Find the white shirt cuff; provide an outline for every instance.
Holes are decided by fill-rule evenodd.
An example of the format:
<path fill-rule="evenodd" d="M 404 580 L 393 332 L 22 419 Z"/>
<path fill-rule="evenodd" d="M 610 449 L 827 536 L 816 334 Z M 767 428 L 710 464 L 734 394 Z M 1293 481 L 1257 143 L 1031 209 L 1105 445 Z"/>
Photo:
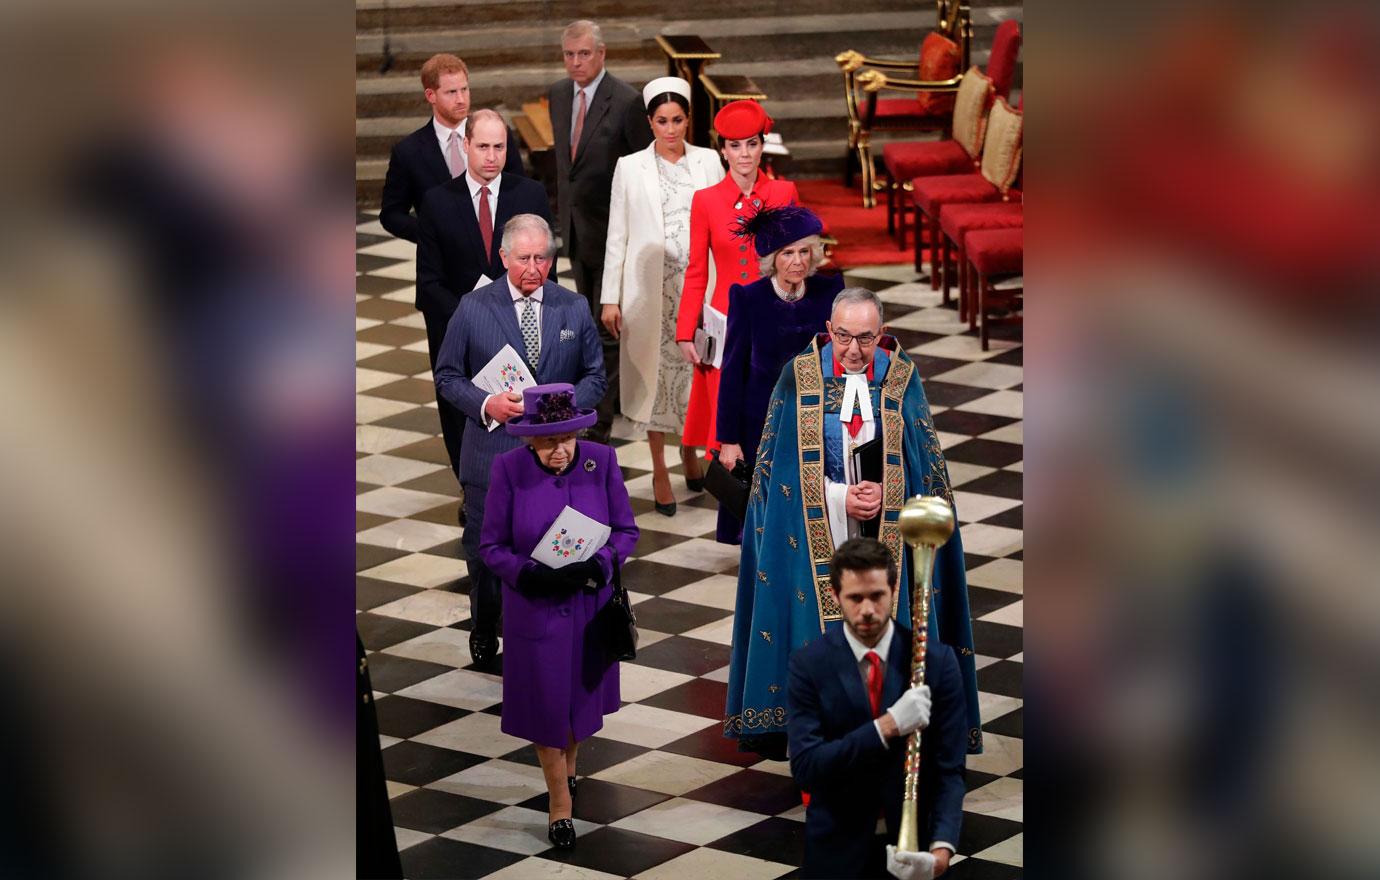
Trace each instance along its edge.
<path fill-rule="evenodd" d="M 952 853 L 956 853 L 956 846 L 945 841 L 935 841 L 930 845 L 930 850 L 941 848 L 946 848 Z"/>
<path fill-rule="evenodd" d="M 490 427 L 493 421 L 487 412 L 487 404 L 491 398 L 495 396 L 495 394 L 488 394 L 485 398 L 481 405 L 481 423 L 486 429 Z"/>
<path fill-rule="evenodd" d="M 825 478 L 825 504 L 835 549 L 849 538 L 849 522 L 846 511 L 846 501 L 848 485 L 844 483 L 837 483 Z"/>
<path fill-rule="evenodd" d="M 888 741 L 880 726 L 880 719 L 874 719 L 874 726 L 885 748 L 889 746 Z"/>

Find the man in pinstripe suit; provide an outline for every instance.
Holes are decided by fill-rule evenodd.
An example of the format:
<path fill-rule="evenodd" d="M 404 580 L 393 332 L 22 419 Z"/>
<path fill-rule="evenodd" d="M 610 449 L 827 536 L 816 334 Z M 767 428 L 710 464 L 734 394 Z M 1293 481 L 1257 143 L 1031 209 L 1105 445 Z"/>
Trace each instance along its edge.
<path fill-rule="evenodd" d="M 503 229 L 500 253 L 506 272 L 504 277 L 463 297 L 450 321 L 437 358 L 434 376 L 439 394 L 465 415 L 459 475 L 465 494 L 466 525 L 462 540 L 471 578 L 471 653 L 476 664 L 488 664 L 496 654 L 501 591 L 497 578 L 483 565 L 478 553 L 493 457 L 521 445 L 521 440 L 500 429 L 489 430 L 489 425 L 505 423 L 522 412 L 521 394 L 488 394 L 471 381 L 507 343 L 521 356 L 538 384 L 565 382 L 574 385 L 577 407 L 595 408 L 607 388 L 600 340 L 586 299 L 547 280 L 554 258 L 554 239 L 547 221 L 534 214 L 519 214 L 508 221 Z"/>

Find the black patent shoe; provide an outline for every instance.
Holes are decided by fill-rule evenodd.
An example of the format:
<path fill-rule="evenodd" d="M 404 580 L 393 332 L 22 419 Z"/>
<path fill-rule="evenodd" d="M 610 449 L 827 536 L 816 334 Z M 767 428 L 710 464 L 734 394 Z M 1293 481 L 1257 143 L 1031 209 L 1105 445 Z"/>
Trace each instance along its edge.
<path fill-rule="evenodd" d="M 702 492 L 704 489 L 704 480 L 702 476 L 701 478 L 694 479 L 686 478 L 686 484 L 689 489 L 694 492 Z"/>
<path fill-rule="evenodd" d="M 577 792 L 577 780 L 575 776 L 568 776 L 567 781 L 569 792 L 573 799 Z"/>
<path fill-rule="evenodd" d="M 576 839 L 576 834 L 572 819 L 566 818 L 549 823 L 548 838 L 557 849 L 570 849 L 574 847 Z"/>
<path fill-rule="evenodd" d="M 492 663 L 497 653 L 499 645 L 497 637 L 491 634 L 475 631 L 470 634 L 469 645 L 470 651 L 474 664 L 481 666 L 486 666 Z"/>
<path fill-rule="evenodd" d="M 677 504 L 675 501 L 665 504 L 654 501 L 654 508 L 658 513 L 668 517 L 673 517 L 677 511 Z"/>

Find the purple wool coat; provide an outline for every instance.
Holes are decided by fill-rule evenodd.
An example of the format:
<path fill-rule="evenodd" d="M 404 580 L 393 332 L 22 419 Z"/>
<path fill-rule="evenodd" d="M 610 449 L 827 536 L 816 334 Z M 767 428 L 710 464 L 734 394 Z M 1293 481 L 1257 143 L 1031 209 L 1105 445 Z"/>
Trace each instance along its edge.
<path fill-rule="evenodd" d="M 577 442 L 574 464 L 559 477 L 543 468 L 532 450 L 526 446 L 497 456 L 493 462 L 479 553 L 503 584 L 503 696 L 501 729 L 504 733 L 557 749 L 565 747 L 571 734 L 578 743 L 602 728 L 603 716 L 619 710 L 619 663 L 609 660 L 591 624 L 598 610 L 610 600 L 613 550 L 622 563 L 633 551 L 639 534 L 614 449 L 582 439 Z M 595 556 L 604 571 L 605 584 L 596 591 L 583 589 L 561 594 L 528 595 L 515 588 L 522 568 L 540 564 L 530 558 L 531 551 L 566 505 L 612 527 L 609 541 Z"/>

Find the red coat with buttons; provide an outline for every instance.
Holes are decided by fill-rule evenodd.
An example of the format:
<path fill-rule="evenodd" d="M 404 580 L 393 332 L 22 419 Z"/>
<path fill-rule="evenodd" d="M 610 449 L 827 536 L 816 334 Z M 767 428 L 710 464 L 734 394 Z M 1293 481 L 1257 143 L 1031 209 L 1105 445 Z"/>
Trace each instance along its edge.
<path fill-rule="evenodd" d="M 700 323 L 709 278 L 708 261 L 712 253 L 715 271 L 715 285 L 709 302 L 718 312 L 729 313 L 728 290 L 734 284 L 746 284 L 760 277 L 759 260 L 750 238 L 736 238 L 731 232 L 741 217 L 753 215 L 760 206 L 778 207 L 799 202 L 796 186 L 791 181 L 767 179 L 760 171 L 751 192 L 746 198 L 730 174 L 716 185 L 695 191 L 691 205 L 689 258 L 678 315 L 676 341 L 692 341 Z M 715 437 L 715 413 L 718 397 L 719 370 L 708 367 L 696 367 L 681 443 L 688 446 L 719 447 Z"/>

